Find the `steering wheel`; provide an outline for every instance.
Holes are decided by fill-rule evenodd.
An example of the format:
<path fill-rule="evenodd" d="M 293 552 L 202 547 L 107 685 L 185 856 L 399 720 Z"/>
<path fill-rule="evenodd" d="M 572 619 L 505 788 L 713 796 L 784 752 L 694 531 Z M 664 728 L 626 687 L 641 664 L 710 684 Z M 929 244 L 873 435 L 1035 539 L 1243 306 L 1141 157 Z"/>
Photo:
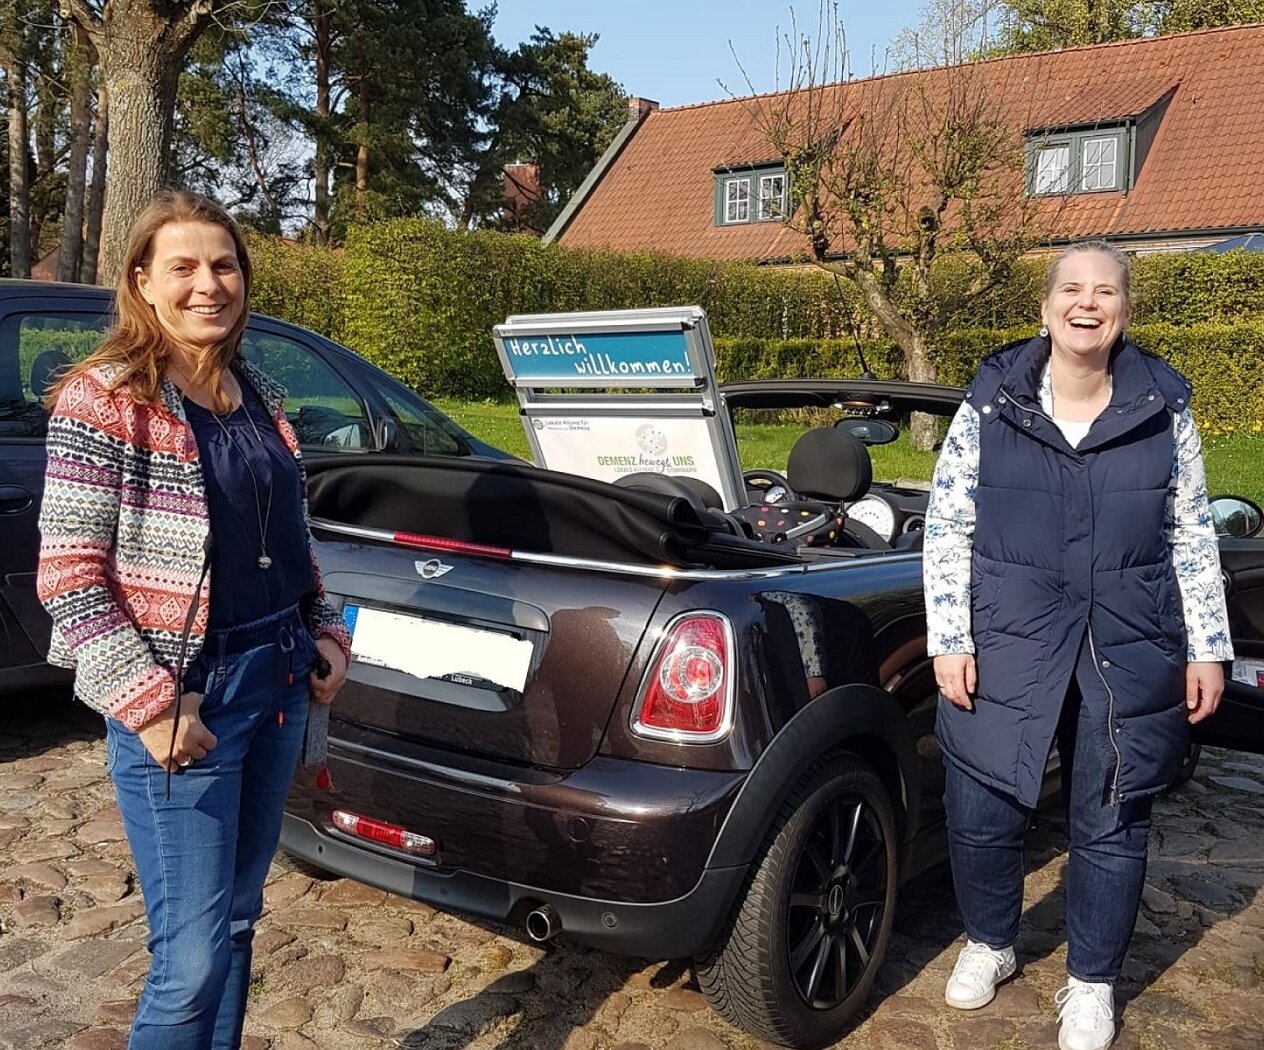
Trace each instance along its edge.
<path fill-rule="evenodd" d="M 793 490 L 785 476 L 775 471 L 766 469 L 754 469 L 743 472 L 743 479 L 747 489 L 759 491 L 764 502 L 771 504 L 797 500 L 798 496 Z"/>

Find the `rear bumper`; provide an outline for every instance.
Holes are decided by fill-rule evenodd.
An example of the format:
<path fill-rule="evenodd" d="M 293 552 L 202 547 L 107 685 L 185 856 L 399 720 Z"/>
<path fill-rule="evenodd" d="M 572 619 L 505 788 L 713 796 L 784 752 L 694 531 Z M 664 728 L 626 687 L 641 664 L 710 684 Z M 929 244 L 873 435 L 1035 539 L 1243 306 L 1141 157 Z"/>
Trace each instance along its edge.
<path fill-rule="evenodd" d="M 317 787 L 311 770 L 299 770 L 287 801 L 282 847 L 320 867 L 430 904 L 513 926 L 521 926 L 532 909 L 550 903 L 569 938 L 617 952 L 662 958 L 687 956 L 707 944 L 725 917 L 746 870 L 745 857 L 708 866 L 709 857 L 748 773 L 665 766 L 597 754 L 580 768 L 565 772 L 495 761 L 417 743 L 344 722 L 336 722 L 327 764 L 333 782 L 327 791 Z M 438 845 L 431 857 L 417 857 L 335 827 L 334 808 L 381 821 L 432 838 Z"/>
<path fill-rule="evenodd" d="M 654 959 L 684 958 L 703 950 L 715 936 L 741 886 L 747 867 L 705 870 L 693 890 L 671 901 L 639 903 L 581 897 L 463 871 L 444 873 L 387 855 L 314 826 L 311 822 L 286 813 L 280 843 L 285 850 L 332 872 L 440 908 L 507 925 L 522 925 L 528 912 L 546 903 L 554 909 L 565 938 L 608 951 Z"/>

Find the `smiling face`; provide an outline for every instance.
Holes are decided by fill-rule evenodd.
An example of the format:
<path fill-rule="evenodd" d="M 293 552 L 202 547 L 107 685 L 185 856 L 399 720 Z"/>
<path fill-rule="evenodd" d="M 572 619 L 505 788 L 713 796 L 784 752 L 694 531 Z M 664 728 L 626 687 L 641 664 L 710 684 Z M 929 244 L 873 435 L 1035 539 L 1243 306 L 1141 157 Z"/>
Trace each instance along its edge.
<path fill-rule="evenodd" d="M 1131 305 L 1126 293 L 1123 273 L 1119 263 L 1108 255 L 1097 251 L 1084 251 L 1064 256 L 1056 263 L 1057 269 L 1042 305 L 1042 320 L 1048 328 L 1055 349 L 1080 357 L 1094 358 L 1107 354 L 1131 318 Z"/>
<path fill-rule="evenodd" d="M 206 222 L 169 222 L 153 235 L 148 266 L 136 268 L 136 287 L 147 303 L 153 307 L 156 318 L 168 337 L 179 346 L 198 354 L 222 345 L 230 336 L 244 309 L 245 283 L 232 235 L 222 226 Z"/>

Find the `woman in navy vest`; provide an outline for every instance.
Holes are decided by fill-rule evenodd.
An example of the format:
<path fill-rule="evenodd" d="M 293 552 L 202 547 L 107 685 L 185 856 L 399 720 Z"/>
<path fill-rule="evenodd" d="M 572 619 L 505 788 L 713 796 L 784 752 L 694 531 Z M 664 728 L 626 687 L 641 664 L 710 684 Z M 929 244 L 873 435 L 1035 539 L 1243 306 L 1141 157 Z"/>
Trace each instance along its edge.
<path fill-rule="evenodd" d="M 1214 712 L 1224 688 L 1221 661 L 1232 659 L 1216 541 L 1209 512 L 1199 437 L 1189 411 L 1190 385 L 1166 363 L 1139 350 L 1124 334 L 1131 315 L 1128 259 L 1105 242 L 1087 242 L 1064 249 L 1047 273 L 1040 336 L 1002 348 L 984 360 L 944 441 L 927 514 L 924 568 L 929 639 L 940 696 L 936 731 L 946 760 L 946 802 L 953 874 L 967 937 L 945 992 L 949 1005 L 972 1010 L 990 1003 L 998 984 L 1013 975 L 1023 890 L 1022 839 L 1053 745 L 1058 745 L 1071 845 L 1066 875 L 1068 983 L 1058 996 L 1061 1050 L 1104 1050 L 1115 1037 L 1113 988 L 1130 940 L 1144 883 L 1151 802 L 1174 778 L 1187 748 L 1189 726 Z"/>

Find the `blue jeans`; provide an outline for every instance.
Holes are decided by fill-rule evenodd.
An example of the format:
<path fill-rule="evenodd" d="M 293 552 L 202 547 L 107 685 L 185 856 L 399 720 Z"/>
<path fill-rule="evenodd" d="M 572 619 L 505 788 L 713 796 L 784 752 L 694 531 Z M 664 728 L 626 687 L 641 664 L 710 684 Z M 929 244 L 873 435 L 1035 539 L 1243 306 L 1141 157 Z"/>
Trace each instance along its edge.
<path fill-rule="evenodd" d="M 315 645 L 294 609 L 227 631 L 210 633 L 187 679 L 186 691 L 205 691 L 200 716 L 218 741 L 211 753 L 170 778 L 170 799 L 164 798 L 167 776 L 145 749 L 138 736 L 113 720 L 107 720 L 107 762 L 142 889 L 150 931 L 151 964 L 132 1027 L 128 1050 L 234 1050 L 240 1045 L 249 981 L 253 925 L 262 911 L 264 882 L 278 842 L 284 801 L 300 754 L 309 700 L 308 673 L 316 657 Z"/>
<path fill-rule="evenodd" d="M 1064 703 L 1057 736 L 1069 838 L 1069 857 L 1065 878 L 1069 975 L 1085 981 L 1112 982 L 1118 977 L 1131 938 L 1144 885 L 1152 798 L 1142 798 L 1109 805 L 1108 783 L 1113 767 L 1104 725 L 1097 725 L 1073 684 Z M 945 798 L 952 870 L 958 903 L 968 938 L 997 949 L 1014 945 L 1018 933 L 1023 899 L 1023 836 L 1032 812 L 1003 792 L 978 781 L 952 762 L 947 762 Z"/>

